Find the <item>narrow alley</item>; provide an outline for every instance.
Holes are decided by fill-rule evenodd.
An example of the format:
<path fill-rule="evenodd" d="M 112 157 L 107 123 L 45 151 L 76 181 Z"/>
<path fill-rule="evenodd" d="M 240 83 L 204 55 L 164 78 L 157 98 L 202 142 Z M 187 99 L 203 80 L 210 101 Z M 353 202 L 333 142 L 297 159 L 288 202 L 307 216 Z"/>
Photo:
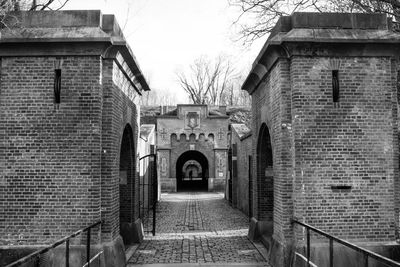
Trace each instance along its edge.
<path fill-rule="evenodd" d="M 239 211 L 229 206 L 221 193 L 199 192 L 172 193 L 163 194 L 159 205 L 158 203 L 156 236 L 147 235 L 128 262 L 128 266 L 153 266 L 150 264 L 167 264 L 167 266 L 222 266 L 226 264 L 230 266 L 269 266 L 262 255 L 262 249 L 257 244 L 256 246 L 247 239 L 248 223 L 248 218 Z"/>

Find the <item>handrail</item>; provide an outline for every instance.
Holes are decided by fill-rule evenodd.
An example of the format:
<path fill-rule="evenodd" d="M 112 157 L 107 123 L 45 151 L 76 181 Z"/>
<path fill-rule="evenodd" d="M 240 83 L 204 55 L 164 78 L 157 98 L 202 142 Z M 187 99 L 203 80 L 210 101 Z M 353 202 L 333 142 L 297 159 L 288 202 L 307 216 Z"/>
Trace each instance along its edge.
<path fill-rule="evenodd" d="M 51 245 L 44 248 L 40 250 L 34 252 L 12 263 L 5 266 L 6 267 L 15 267 L 27 262 L 49 251 L 50 250 L 55 248 L 65 242 L 66 244 L 66 266 L 68 267 L 69 265 L 69 240 L 74 237 L 86 231 L 88 231 L 87 242 L 86 246 L 87 248 L 87 259 L 86 263 L 88 267 L 91 259 L 89 259 L 90 255 L 90 229 L 100 224 L 102 224 L 102 221 L 97 221 L 99 222 L 94 223 L 83 229 L 81 229 L 68 236 L 65 237 L 57 241 Z M 98 256 L 97 254 L 96 257 Z"/>
<path fill-rule="evenodd" d="M 365 267 L 368 267 L 368 256 L 380 262 L 392 267 L 400 267 L 400 262 L 397 262 L 369 250 L 363 248 L 344 240 L 329 234 L 325 232 L 306 223 L 301 222 L 293 218 L 292 222 L 300 225 L 307 229 L 307 263 L 310 267 L 310 230 L 315 232 L 328 238 L 329 238 L 329 247 L 330 245 L 329 251 L 330 267 L 333 267 L 333 241 L 341 244 L 359 252 L 363 254 Z"/>

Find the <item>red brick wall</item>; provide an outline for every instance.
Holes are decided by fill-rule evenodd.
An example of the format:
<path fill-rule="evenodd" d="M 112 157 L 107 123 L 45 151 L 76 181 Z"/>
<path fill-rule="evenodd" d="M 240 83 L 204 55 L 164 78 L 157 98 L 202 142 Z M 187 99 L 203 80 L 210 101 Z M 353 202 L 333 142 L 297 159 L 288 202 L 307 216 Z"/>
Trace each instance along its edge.
<path fill-rule="evenodd" d="M 120 175 L 119 192 L 120 204 L 120 208 L 119 212 L 120 222 L 127 222 L 129 223 L 134 221 L 134 209 L 132 205 L 134 201 L 132 201 L 134 194 L 135 164 L 135 160 L 136 160 L 134 152 L 135 152 L 134 144 L 133 135 L 131 127 L 127 125 L 124 130 L 121 144 L 120 157 L 120 166 L 119 171 Z M 123 181 L 121 182 L 122 176 L 125 176 Z"/>
<path fill-rule="evenodd" d="M 178 159 L 183 152 L 190 151 L 190 144 L 195 144 L 195 150 L 201 152 L 206 158 L 207 156 L 209 170 L 208 171 L 209 177 L 214 177 L 215 169 L 214 150 L 214 145 L 212 142 L 205 140 L 190 141 L 179 139 L 181 140 L 171 140 L 171 158 L 170 163 L 171 161 L 170 167 L 171 177 L 176 177 L 176 164 Z"/>
<path fill-rule="evenodd" d="M 62 74 L 61 105 L 55 110 L 53 88 L 55 57 L 17 57 L 3 58 L 1 66 L 0 111 L 0 142 L 1 146 L 0 157 L 1 166 L 0 185 L 0 243 L 5 244 L 33 244 L 46 243 L 84 227 L 100 219 L 100 179 L 101 161 L 100 156 L 102 95 L 99 80 L 101 61 L 99 57 L 63 57 Z"/>
<path fill-rule="evenodd" d="M 258 170 L 257 165 L 257 146 L 262 122 L 267 125 L 271 139 L 273 154 L 273 162 L 274 210 L 273 214 L 274 228 L 274 236 L 276 240 L 283 242 L 284 236 L 288 237 L 291 236 L 291 224 L 290 224 L 292 213 L 292 189 L 291 185 L 292 167 L 292 158 L 290 134 L 290 121 L 291 115 L 289 61 L 283 59 L 278 61 L 268 74 L 264 78 L 256 91 L 252 94 L 252 115 L 253 119 L 252 124 L 253 133 L 252 137 L 253 159 L 252 193 L 253 197 L 253 216 L 257 218 L 262 218 L 262 213 L 266 213 L 259 205 L 259 200 L 266 194 L 258 184 L 257 181 Z"/>
<path fill-rule="evenodd" d="M 394 206 L 395 200 L 394 181 L 398 174 L 398 145 L 396 91 L 393 85 L 391 58 L 381 57 L 364 57 L 340 58 L 339 76 L 340 84 L 340 95 L 339 106 L 333 105 L 332 97 L 330 59 L 321 57 L 296 57 L 291 59 L 292 102 L 293 126 L 295 150 L 295 164 L 294 215 L 312 225 L 344 238 L 369 241 L 393 241 L 395 228 Z M 352 185 L 351 190 L 336 191 L 331 189 L 331 185 Z"/>
<path fill-rule="evenodd" d="M 399 176 L 397 95 L 394 65 L 390 58 L 358 57 L 340 58 L 339 72 L 340 88 L 339 104 L 333 105 L 332 94 L 331 59 L 322 57 L 303 57 L 295 56 L 288 60 L 280 59 L 266 76 L 252 96 L 253 106 L 253 173 L 257 174 L 257 145 L 261 124 L 265 123 L 269 128 L 273 152 L 274 198 L 274 239 L 283 241 L 283 237 L 290 238 L 292 234 L 290 220 L 293 216 L 335 235 L 359 241 L 386 241 L 393 240 L 399 223 L 399 198 L 395 191 L 400 185 L 395 177 Z M 266 194 L 257 184 L 257 177 L 253 174 L 253 215 L 258 218 L 263 210 L 259 207 L 260 197 Z M 331 186 L 350 185 L 352 190 L 332 190 Z"/>
<path fill-rule="evenodd" d="M 129 95 L 125 93 L 116 85 L 124 82 L 114 80 L 118 77 L 122 78 L 122 76 L 114 73 L 119 71 L 114 62 L 110 58 L 103 60 L 102 82 L 103 86 L 103 106 L 102 129 L 103 138 L 102 139 L 102 218 L 106 222 L 102 229 L 105 240 L 111 240 L 115 238 L 119 235 L 119 216 L 120 209 L 119 194 L 119 170 L 120 154 L 123 132 L 128 123 L 133 130 L 133 139 L 136 145 L 138 136 L 138 127 L 136 119 L 137 114 L 137 110 L 135 105 L 128 96 Z M 134 212 L 133 220 L 138 219 L 139 207 L 139 182 L 137 170 L 137 148 L 135 145 L 134 150 L 135 159 L 134 178 Z"/>
<path fill-rule="evenodd" d="M 102 240 L 106 241 L 116 238 L 119 232 L 119 161 L 123 129 L 129 123 L 133 130 L 133 143 L 137 140 L 136 106 L 132 101 L 132 96 L 118 88 L 115 74 L 116 68 L 112 60 L 103 60 L 97 56 L 80 57 L 63 57 L 62 74 L 61 105 L 55 109 L 53 89 L 55 57 L 17 57 L 3 58 L 1 66 L 0 115 L 1 128 L 0 133 L 1 152 L 0 157 L 1 166 L 0 187 L 1 205 L 0 235 L 2 244 L 16 243 L 27 244 L 48 243 L 101 219 L 105 219 Z M 135 191 L 134 220 L 138 213 L 138 195 Z M 138 190 L 136 170 L 134 171 L 135 179 L 134 190 Z M 136 157 L 136 147 L 133 155 Z"/>

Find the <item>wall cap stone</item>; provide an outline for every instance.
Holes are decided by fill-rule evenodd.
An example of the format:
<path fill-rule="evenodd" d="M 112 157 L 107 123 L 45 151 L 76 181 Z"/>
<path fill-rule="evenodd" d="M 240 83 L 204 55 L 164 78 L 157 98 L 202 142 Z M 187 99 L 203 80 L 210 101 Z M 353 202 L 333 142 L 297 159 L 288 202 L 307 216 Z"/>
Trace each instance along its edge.
<path fill-rule="evenodd" d="M 348 56 L 354 55 L 370 56 L 384 54 L 387 56 L 399 56 L 400 34 L 392 31 L 391 26 L 385 14 L 334 13 L 307 13 L 301 12 L 288 16 L 284 16 L 279 19 L 266 42 L 255 60 L 251 71 L 242 86 L 242 89 L 247 91 L 252 94 L 262 79 L 274 65 L 279 58 L 289 58 L 294 54 L 311 56 L 320 54 L 325 56 L 336 55 L 344 52 Z"/>

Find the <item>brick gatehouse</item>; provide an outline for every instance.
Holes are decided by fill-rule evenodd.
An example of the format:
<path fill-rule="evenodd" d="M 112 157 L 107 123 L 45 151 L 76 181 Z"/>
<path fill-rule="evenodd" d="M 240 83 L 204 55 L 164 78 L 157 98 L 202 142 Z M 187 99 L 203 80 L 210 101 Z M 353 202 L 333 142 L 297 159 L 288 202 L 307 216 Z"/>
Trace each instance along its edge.
<path fill-rule="evenodd" d="M 290 266 L 292 251 L 302 249 L 304 230 L 296 232 L 291 222 L 294 218 L 388 256 L 392 242 L 398 238 L 399 222 L 399 117 L 398 113 L 400 34 L 391 31 L 391 25 L 385 15 L 375 14 L 332 14 L 296 13 L 291 16 L 280 18 L 260 53 L 253 63 L 253 68 L 242 87 L 252 95 L 252 153 L 253 157 L 252 212 L 258 222 L 253 222 L 261 233 L 262 239 L 270 250 L 270 258 L 272 266 Z M 339 266 L 353 266 L 361 258 L 337 246 L 334 257 Z M 328 266 L 326 239 L 313 247 L 313 258 L 318 266 Z"/>
<path fill-rule="evenodd" d="M 227 175 L 227 156 L 228 128 L 229 118 L 226 114 L 226 107 L 224 106 L 217 110 L 210 110 L 207 105 L 183 105 L 177 105 L 177 108 L 170 111 L 157 117 L 157 147 L 159 176 L 161 187 L 161 191 L 177 191 L 194 189 L 196 190 L 217 191 L 221 191 L 225 190 L 225 182 Z"/>
<path fill-rule="evenodd" d="M 95 247 L 104 247 L 105 266 L 125 266 L 124 243 L 133 242 L 126 237 L 135 229 L 138 215 L 136 160 L 138 131 L 138 101 L 141 91 L 149 88 L 128 45 L 113 15 L 103 15 L 98 11 L 44 11 L 40 12 L 23 12 L 10 14 L 6 22 L 10 28 L 1 28 L 0 54 L 1 74 L 0 97 L 0 197 L 0 230 L 1 260 L 11 260 L 10 256 L 20 257 L 41 245 L 48 244 L 100 220 L 104 223 L 92 231 Z M 54 250 L 48 259 L 53 266 L 62 266 L 64 261 L 62 250 Z M 85 249 L 71 249 L 71 253 L 83 254 Z M 76 255 L 71 257 L 75 261 L 85 257 Z"/>

